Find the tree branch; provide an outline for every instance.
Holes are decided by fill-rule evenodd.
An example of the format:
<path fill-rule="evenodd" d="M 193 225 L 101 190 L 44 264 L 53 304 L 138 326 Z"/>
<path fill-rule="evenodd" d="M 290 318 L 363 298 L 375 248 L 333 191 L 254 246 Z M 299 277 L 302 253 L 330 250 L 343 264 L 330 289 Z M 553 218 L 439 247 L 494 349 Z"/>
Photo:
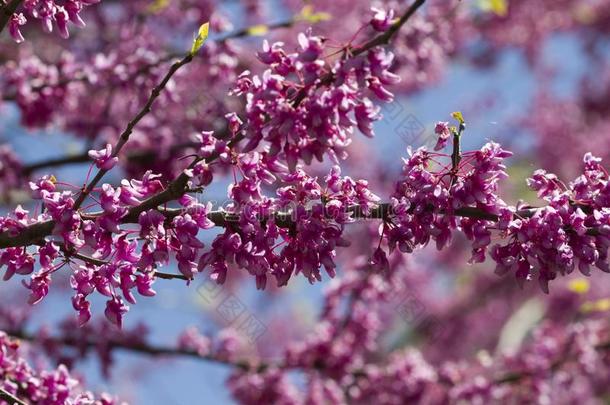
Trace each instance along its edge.
<path fill-rule="evenodd" d="M 252 361 L 246 360 L 231 360 L 209 354 L 203 355 L 196 351 L 174 347 L 156 346 L 139 342 L 131 342 L 115 339 L 102 340 L 88 339 L 84 340 L 75 337 L 67 336 L 46 337 L 40 339 L 33 335 L 25 332 L 16 330 L 12 331 L 6 330 L 7 335 L 23 340 L 35 343 L 41 342 L 46 343 L 50 343 L 62 346 L 75 347 L 90 349 L 94 349 L 101 344 L 110 348 L 127 351 L 140 354 L 154 356 L 191 357 L 210 362 L 240 368 L 247 370 L 252 369 Z"/>
<path fill-rule="evenodd" d="M 198 351 L 175 347 L 157 346 L 141 342 L 130 342 L 116 339 L 98 340 L 92 339 L 81 339 L 76 337 L 66 336 L 46 337 L 40 339 L 33 335 L 19 330 L 4 330 L 9 336 L 34 343 L 50 343 L 61 346 L 84 348 L 88 350 L 97 348 L 101 344 L 112 349 L 122 350 L 134 353 L 156 357 L 160 356 L 175 357 L 189 357 L 226 366 L 239 368 L 245 371 L 259 373 L 271 367 L 285 369 L 300 369 L 299 365 L 291 365 L 278 360 L 264 361 L 257 359 L 247 359 L 231 360 L 211 354 L 202 355 Z M 502 374 L 494 379 L 497 384 L 516 383 L 531 376 L 530 371 L 515 371 Z M 570 356 L 564 356 L 554 361 L 551 367 L 552 370 L 556 370 L 571 360 Z M 610 350 L 610 341 L 604 341 L 594 346 L 595 350 L 602 352 Z M 363 376 L 362 370 L 355 370 L 351 373 L 356 377 Z M 316 368 L 324 371 L 324 364 L 319 364 Z M 449 381 L 441 380 L 440 383 L 451 385 Z M 17 405 L 25 404 L 15 398 Z M 2 390 L 0 390 L 0 399 L 7 399 L 2 397 Z M 15 397 L 10 396 L 11 400 Z"/>
<path fill-rule="evenodd" d="M 22 173 L 27 176 L 36 171 L 43 169 L 73 164 L 87 163 L 92 161 L 87 152 L 84 152 L 76 155 L 66 156 L 40 161 L 23 166 Z M 145 150 L 143 151 L 136 151 L 129 153 L 126 157 L 128 161 L 149 161 L 158 157 L 158 151 L 150 150 Z M 174 145 L 170 148 L 171 153 L 190 147 L 197 146 L 192 142 L 187 142 Z"/>
<path fill-rule="evenodd" d="M 0 389 L 0 400 L 4 400 L 5 401 L 10 405 L 28 405 L 23 401 L 14 396 L 8 392 L 1 388 Z"/>
<path fill-rule="evenodd" d="M 160 209 L 159 206 L 180 197 L 180 188 L 182 184 L 186 185 L 186 179 L 183 184 L 181 174 L 179 182 L 175 182 L 176 186 L 171 187 L 131 209 L 121 221 L 123 224 L 132 223 L 137 223 L 140 213 L 150 209 L 156 209 L 170 220 L 188 211 L 184 209 Z M 7 232 L 0 233 L 0 248 L 26 246 L 40 242 L 52 233 L 56 222 L 50 220 L 25 227 L 21 232 L 14 234 Z M 383 203 L 372 209 L 369 214 L 364 213 L 359 205 L 346 208 L 352 219 L 359 220 L 386 219 L 393 215 L 391 203 Z M 499 216 L 475 207 L 463 207 L 448 213 L 440 212 L 440 214 L 449 214 L 462 217 L 499 222 Z M 207 216 L 216 226 L 223 227 L 239 221 L 239 215 L 221 210 L 208 212 Z M 289 228 L 294 224 L 293 213 L 289 211 L 272 214 L 277 225 L 282 228 Z M 526 218 L 533 216 L 541 207 L 524 209 L 516 212 L 514 216 Z M 84 220 L 94 220 L 103 214 L 100 212 L 88 214 L 80 214 Z M 592 227 L 587 233 L 594 236 L 600 233 Z M 270 218 L 260 218 L 262 222 Z M 185 179 L 189 178 L 184 174 Z M 435 209 L 431 205 L 430 209 Z M 329 219 L 334 218 L 329 215 Z"/>

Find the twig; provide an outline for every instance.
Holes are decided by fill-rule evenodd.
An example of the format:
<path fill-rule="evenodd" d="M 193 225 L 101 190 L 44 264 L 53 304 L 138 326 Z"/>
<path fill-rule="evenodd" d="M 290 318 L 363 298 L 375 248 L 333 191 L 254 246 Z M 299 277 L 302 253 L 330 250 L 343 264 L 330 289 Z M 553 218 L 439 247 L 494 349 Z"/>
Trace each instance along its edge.
<path fill-rule="evenodd" d="M 19 399 L 13 395 L 1 388 L 0 389 L 0 400 L 4 400 L 4 401 L 8 402 L 9 405 L 27 405 L 27 403 Z"/>
<path fill-rule="evenodd" d="M 457 178 L 457 175 L 462 156 L 461 151 L 461 138 L 462 134 L 465 129 L 465 123 L 460 121 L 459 127 L 458 131 L 453 133 L 453 139 L 451 159 L 452 166 L 451 171 L 451 184 L 452 186 Z"/>
<path fill-rule="evenodd" d="M 87 151 L 79 154 L 71 156 L 67 156 L 45 160 L 29 164 L 22 167 L 22 173 L 25 175 L 29 175 L 34 172 L 42 169 L 67 165 L 72 164 L 86 163 L 91 161 Z M 149 161 L 154 158 L 158 157 L 158 151 L 148 150 L 143 151 L 135 151 L 130 153 L 125 157 L 129 161 Z M 191 147 L 196 146 L 193 142 L 186 142 L 174 145 L 170 147 L 170 152 L 174 152 Z"/>

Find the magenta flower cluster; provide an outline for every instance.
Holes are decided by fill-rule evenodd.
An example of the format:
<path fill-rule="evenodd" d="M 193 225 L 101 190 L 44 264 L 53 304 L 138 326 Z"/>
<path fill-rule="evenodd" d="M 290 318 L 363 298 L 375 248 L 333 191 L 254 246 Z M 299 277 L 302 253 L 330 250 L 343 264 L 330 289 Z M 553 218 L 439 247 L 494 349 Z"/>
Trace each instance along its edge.
<path fill-rule="evenodd" d="M 601 160 L 588 153 L 584 158 L 584 173 L 567 186 L 554 175 L 538 169 L 528 181 L 528 185 L 549 205 L 536 211 L 532 216 L 524 216 L 514 212 L 520 208 L 502 208 L 498 228 L 510 243 L 494 245 L 492 256 L 497 263 L 496 272 L 502 274 L 510 271 L 515 272 L 517 279 L 522 282 L 536 276 L 543 290 L 548 292 L 548 282 L 556 278 L 557 274 L 565 275 L 571 273 L 576 267 L 583 275 L 590 276 L 591 265 L 605 272 L 610 272 L 608 261 L 608 248 L 610 244 L 610 190 L 608 173 L 601 164 Z"/>
<path fill-rule="evenodd" d="M 271 156 L 281 155 L 292 171 L 299 160 L 309 164 L 315 158 L 321 161 L 326 153 L 335 161 L 346 157 L 346 148 L 351 142 L 350 138 L 357 127 L 366 136 L 373 136 L 372 124 L 380 118 L 379 110 L 369 97 L 388 102 L 393 100 L 393 96 L 385 86 L 397 83 L 400 78 L 387 70 L 392 66 L 393 55 L 381 48 L 375 48 L 357 57 L 338 60 L 331 65 L 324 60 L 326 48 L 325 39 L 309 32 L 298 34 L 299 49 L 290 54 L 280 41 L 271 45 L 265 41 L 263 51 L 258 53 L 259 60 L 270 67 L 260 76 L 250 74 L 249 70 L 240 75 L 232 94 L 245 96 L 246 100 L 246 151 L 254 149 L 262 143 L 269 145 L 269 152 Z"/>
<path fill-rule="evenodd" d="M 66 0 L 59 3 L 54 0 L 24 0 L 23 7 L 29 17 L 40 20 L 44 31 L 51 33 L 56 26 L 62 38 L 69 38 L 68 22 L 80 27 L 84 27 L 85 23 L 80 16 L 83 7 L 98 3 L 101 0 Z M 10 19 L 8 25 L 11 36 L 18 43 L 23 42 L 24 38 L 19 28 L 26 24 L 28 20 L 23 13 L 14 13 Z"/>
<path fill-rule="evenodd" d="M 212 244 L 211 251 L 202 255 L 199 264 L 200 272 L 209 266 L 215 279 L 221 283 L 225 281 L 229 265 L 234 265 L 247 269 L 256 279 L 257 288 L 265 288 L 267 276 L 274 276 L 279 286 L 286 285 L 292 275 L 302 273 L 311 283 L 322 280 L 320 270 L 323 265 L 329 277 L 334 277 L 336 266 L 334 260 L 337 247 L 349 245 L 346 239 L 342 237 L 344 225 L 353 221 L 347 209 L 356 206 L 366 213 L 380 200 L 368 188 L 367 182 L 362 180 L 356 181 L 348 177 L 341 177 L 339 167 L 335 166 L 327 177 L 325 187 L 321 186 L 317 180 L 299 169 L 292 173 L 286 173 L 284 167 L 268 163 L 266 157 L 256 153 L 241 155 L 239 165 L 244 178 L 230 187 L 229 196 L 233 202 L 227 209 L 227 214 L 235 220 L 226 226 L 225 232 L 217 237 Z M 277 198 L 262 197 L 261 184 L 274 178 L 272 169 L 280 169 L 285 172 L 276 173 L 285 185 L 277 190 Z"/>
<path fill-rule="evenodd" d="M 136 231 L 123 229 L 122 221 L 129 209 L 148 197 L 161 191 L 162 185 L 154 174 L 148 173 L 140 180 L 126 181 L 116 189 L 105 183 L 99 192 L 99 205 L 102 210 L 84 221 L 75 208 L 73 194 L 68 191 L 57 191 L 54 178 L 44 177 L 31 185 L 34 198 L 41 200 L 44 212 L 35 217 L 30 217 L 28 212 L 20 208 L 15 211 L 14 217 L 3 218 L 2 229 L 15 234 L 32 223 L 50 221 L 53 226 L 52 237 L 33 252 L 20 247 L 5 249 L 0 257 L 0 262 L 6 266 L 5 279 L 9 279 L 15 274 L 32 274 L 31 279 L 25 286 L 31 291 L 30 302 L 37 303 L 47 295 L 53 273 L 69 264 L 72 268 L 71 285 L 75 292 L 71 302 L 78 313 L 79 324 L 87 323 L 91 315 L 90 304 L 87 298 L 93 291 L 108 297 L 105 314 L 110 321 L 120 326 L 124 315 L 129 309 L 124 300 L 132 304 L 136 302 L 134 292 L 147 297 L 153 296 L 154 268 L 166 264 L 173 253 L 180 264 L 194 254 L 193 245 L 198 249 L 204 246 L 192 237 L 191 226 L 206 228 L 212 226 L 206 216 L 206 208 L 191 200 L 183 200 L 184 211 L 173 218 L 171 232 L 166 232 L 164 216 L 156 210 L 144 211 L 139 216 L 140 230 Z M 37 255 L 40 269 L 32 275 Z M 139 235 L 141 242 L 131 236 Z"/>
<path fill-rule="evenodd" d="M 445 166 L 442 162 L 436 163 L 436 158 L 444 156 L 422 149 L 412 152 L 409 158 L 405 160 L 402 180 L 396 183 L 396 190 L 392 199 L 393 217 L 389 224 L 388 241 L 391 249 L 397 248 L 402 252 L 411 252 L 416 248 L 427 244 L 430 240 L 434 240 L 438 249 L 442 249 L 450 243 L 453 229 L 461 228 L 472 241 L 473 254 L 472 261 L 479 262 L 484 260 L 486 249 L 490 242 L 490 227 L 495 226 L 494 222 L 482 219 L 464 217 L 460 212 L 468 208 L 474 208 L 485 214 L 497 214 L 499 209 L 504 203 L 498 196 L 498 182 L 507 176 L 503 160 L 512 154 L 491 141 L 478 151 L 464 153 L 460 166 L 453 168 Z M 445 137 L 441 131 L 440 138 Z"/>
<path fill-rule="evenodd" d="M 107 393 L 97 397 L 93 393 L 83 390 L 78 379 L 72 376 L 66 367 L 62 365 L 51 371 L 39 370 L 29 364 L 22 356 L 19 341 L 9 337 L 4 332 L 0 332 L 0 388 L 22 400 L 26 400 L 30 403 L 45 405 L 59 405 L 68 404 L 82 405 L 91 404 L 110 405 L 120 403 Z"/>
<path fill-rule="evenodd" d="M 472 243 L 472 262 L 484 262 L 491 244 L 492 234 L 498 234 L 506 243 L 494 244 L 489 255 L 497 264 L 496 270 L 498 274 L 514 273 L 520 283 L 537 277 L 543 291 L 548 292 L 548 282 L 556 278 L 557 274 L 567 275 L 577 268 L 585 275 L 590 275 L 590 267 L 594 266 L 608 273 L 608 248 L 610 244 L 610 223 L 608 174 L 598 159 L 589 154 L 584 157 L 584 173 L 567 186 L 554 175 L 538 169 L 527 183 L 548 204 L 540 209 L 522 204 L 511 207 L 499 197 L 498 181 L 507 177 L 503 160 L 512 155 L 497 144 L 488 142 L 480 151 L 464 153 L 458 166 L 445 166 L 437 160 L 441 155 L 421 149 L 415 151 L 405 163 L 403 180 L 397 183 L 392 202 L 393 217 L 389 221 L 387 234 L 390 250 L 397 248 L 403 252 L 410 252 L 434 239 L 439 250 L 447 246 L 454 230 L 461 230 Z M 446 123 L 438 123 L 436 129 L 441 145 L 446 138 Z"/>

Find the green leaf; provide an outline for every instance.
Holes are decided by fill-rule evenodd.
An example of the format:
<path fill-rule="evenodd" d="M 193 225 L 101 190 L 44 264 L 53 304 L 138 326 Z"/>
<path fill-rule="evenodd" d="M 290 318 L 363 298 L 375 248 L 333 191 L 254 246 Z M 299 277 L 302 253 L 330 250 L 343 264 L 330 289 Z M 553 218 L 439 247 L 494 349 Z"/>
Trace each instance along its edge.
<path fill-rule="evenodd" d="M 258 24 L 260 25 L 255 25 L 247 29 L 247 31 L 248 35 L 253 36 L 262 36 L 266 34 L 269 30 L 269 26 L 262 24 Z"/>
<path fill-rule="evenodd" d="M 568 285 L 568 289 L 573 292 L 577 294 L 584 294 L 588 292 L 590 288 L 590 284 L 588 280 L 584 278 L 578 278 L 570 281 Z"/>
<path fill-rule="evenodd" d="M 208 37 L 209 33 L 209 22 L 206 22 L 199 27 L 198 34 L 194 41 L 193 42 L 192 47 L 190 53 L 193 57 L 196 54 L 203 45 Z"/>
<path fill-rule="evenodd" d="M 453 118 L 457 120 L 460 124 L 464 124 L 465 122 L 465 121 L 461 112 L 457 111 L 458 112 L 453 112 L 451 115 Z"/>
<path fill-rule="evenodd" d="M 152 4 L 148 6 L 147 11 L 152 14 L 157 14 L 161 12 L 170 5 L 170 0 L 155 0 Z"/>
<path fill-rule="evenodd" d="M 479 8 L 484 11 L 493 13 L 499 16 L 506 16 L 508 12 L 508 0 L 479 0 Z"/>
<path fill-rule="evenodd" d="M 324 12 L 314 12 L 313 6 L 307 4 L 301 11 L 297 17 L 297 20 L 310 22 L 310 23 L 314 24 L 322 21 L 326 21 L 332 19 L 332 15 L 328 13 Z"/>

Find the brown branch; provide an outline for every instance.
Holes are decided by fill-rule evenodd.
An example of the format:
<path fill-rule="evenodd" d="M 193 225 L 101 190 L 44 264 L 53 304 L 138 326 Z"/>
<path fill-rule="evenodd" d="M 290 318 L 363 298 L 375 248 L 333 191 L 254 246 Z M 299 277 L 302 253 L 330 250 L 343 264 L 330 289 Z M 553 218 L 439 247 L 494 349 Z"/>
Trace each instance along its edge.
<path fill-rule="evenodd" d="M 89 157 L 87 152 L 81 154 L 50 159 L 41 161 L 27 165 L 23 166 L 21 172 L 22 170 L 23 175 L 28 176 L 33 172 L 42 169 L 72 164 L 86 163 L 91 161 L 91 158 Z"/>
<path fill-rule="evenodd" d="M 1 388 L 0 389 L 0 400 L 4 400 L 5 401 L 10 405 L 27 405 L 27 403 L 19 399 L 13 395 Z"/>
<path fill-rule="evenodd" d="M 0 8 L 0 34 L 8 22 L 17 9 L 24 0 L 12 0 L 7 4 L 3 7 Z"/>
<path fill-rule="evenodd" d="M 246 359 L 240 360 L 231 360 L 211 354 L 203 355 L 194 350 L 185 349 L 176 347 L 156 346 L 139 342 L 130 342 L 117 339 L 100 340 L 90 339 L 85 340 L 80 338 L 68 336 L 45 337 L 41 340 L 34 335 L 21 331 L 17 330 L 12 331 L 6 330 L 5 333 L 12 337 L 34 343 L 49 343 L 64 346 L 94 349 L 101 344 L 112 349 L 124 350 L 130 352 L 153 356 L 192 357 L 202 360 L 223 365 L 240 368 L 246 370 L 261 370 L 269 366 L 268 364 L 261 364 L 254 367 L 254 362 Z"/>
<path fill-rule="evenodd" d="M 33 335 L 20 330 L 5 330 L 6 335 L 37 344 L 44 344 L 48 343 L 63 346 L 94 349 L 100 345 L 113 349 L 128 351 L 134 353 L 156 357 L 160 356 L 175 357 L 189 357 L 231 367 L 236 367 L 249 372 L 260 373 L 271 367 L 285 369 L 298 369 L 303 366 L 289 364 L 278 360 L 264 361 L 257 359 L 249 359 L 231 360 L 211 354 L 203 355 L 196 351 L 177 347 L 157 346 L 140 342 L 132 342 L 116 339 L 99 340 L 91 339 L 85 339 L 69 336 L 44 337 L 40 339 Z M 532 376 L 530 371 L 515 371 L 502 374 L 493 380 L 498 384 L 515 383 Z M 554 361 L 550 367 L 550 371 L 555 371 L 571 360 L 571 356 L 565 356 Z M 605 341 L 594 346 L 595 350 L 602 352 L 610 350 L 610 341 Z M 363 377 L 367 374 L 360 370 L 355 370 L 351 373 L 356 377 Z M 321 371 L 324 371 L 324 364 L 319 363 L 313 367 Z M 439 384 L 452 385 L 450 381 L 442 379 Z M 2 396 L 0 391 L 0 400 Z"/>
<path fill-rule="evenodd" d="M 184 193 L 182 187 L 186 187 L 188 176 L 182 174 L 168 189 L 150 198 L 139 205 L 132 208 L 120 222 L 124 224 L 138 222 L 139 214 L 150 209 L 156 209 L 170 219 L 189 211 L 184 209 L 160 209 L 158 206 L 178 198 Z M 43 241 L 45 237 L 50 235 L 55 225 L 55 221 L 50 220 L 45 222 L 33 224 L 24 228 L 21 232 L 14 234 L 7 232 L 0 233 L 0 248 L 26 246 Z M 347 208 L 347 213 L 355 220 L 387 219 L 393 215 L 392 205 L 388 203 L 383 203 L 371 209 L 367 215 L 359 206 L 352 206 Z M 499 216 L 475 207 L 463 207 L 449 213 L 439 212 L 439 214 L 449 214 L 462 217 L 499 222 Z M 218 210 L 207 213 L 207 217 L 217 226 L 224 227 L 239 220 L 238 214 Z M 272 214 L 277 225 L 282 228 L 289 228 L 294 224 L 293 213 L 289 212 L 278 212 Z M 516 212 L 514 216 L 526 218 L 533 216 L 540 208 L 528 208 Z M 102 212 L 81 215 L 84 220 L 94 220 L 103 214 Z M 586 232 L 592 236 L 599 235 L 598 229 L 592 228 Z M 260 218 L 262 223 L 270 218 Z M 431 205 L 430 210 L 435 209 Z"/>
<path fill-rule="evenodd" d="M 92 161 L 87 152 L 84 152 L 76 155 L 67 156 L 45 160 L 29 164 L 22 167 L 22 173 L 27 176 L 36 171 L 43 169 L 73 164 L 87 163 Z M 157 158 L 159 154 L 158 151 L 150 150 L 145 150 L 143 151 L 135 151 L 127 154 L 126 159 L 131 162 L 144 161 L 149 161 Z M 186 143 L 177 144 L 170 147 L 170 152 L 173 153 L 183 149 L 196 146 L 193 142 L 184 142 Z"/>

